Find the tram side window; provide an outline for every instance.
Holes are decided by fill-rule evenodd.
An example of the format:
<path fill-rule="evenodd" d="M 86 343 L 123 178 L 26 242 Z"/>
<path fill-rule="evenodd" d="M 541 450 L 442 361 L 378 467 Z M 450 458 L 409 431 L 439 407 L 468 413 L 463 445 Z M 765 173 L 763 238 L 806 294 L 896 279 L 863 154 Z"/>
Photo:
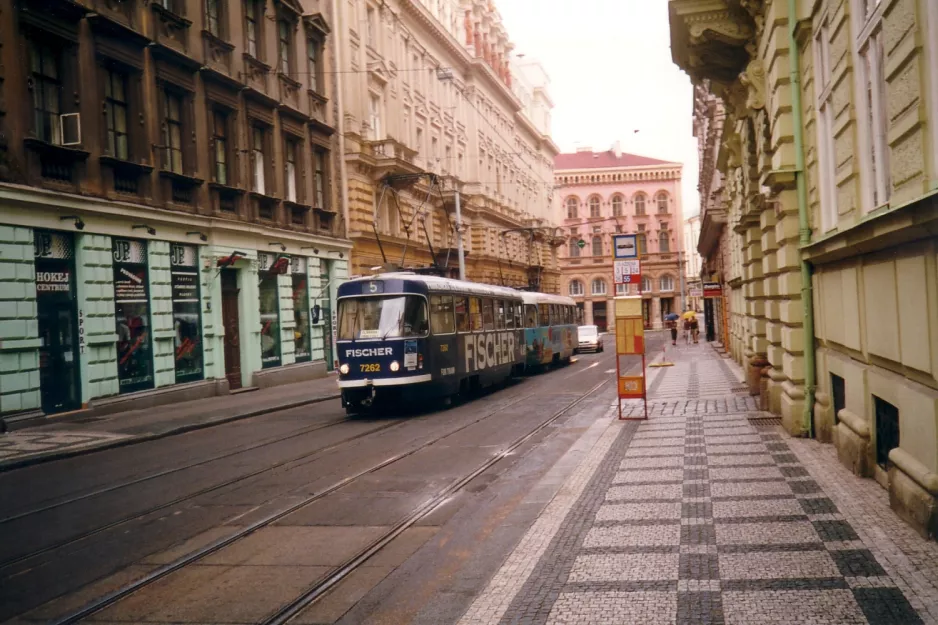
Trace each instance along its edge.
<path fill-rule="evenodd" d="M 571 322 L 571 311 L 569 306 L 564 306 L 563 309 L 564 313 L 563 317 L 564 321 L 564 324 L 570 324 Z"/>
<path fill-rule="evenodd" d="M 495 329 L 494 312 L 493 300 L 489 298 L 482 298 L 482 312 L 483 330 L 488 331 Z"/>
<path fill-rule="evenodd" d="M 430 322 L 431 330 L 434 335 L 447 334 L 451 334 L 455 332 L 455 326 L 453 302 L 453 297 L 449 295 L 430 295 Z"/>
<path fill-rule="evenodd" d="M 515 325 L 514 320 L 514 303 L 509 301 L 505 302 L 505 329 L 514 329 Z"/>
<path fill-rule="evenodd" d="M 496 329 L 501 330 L 505 329 L 506 322 L 505 317 L 505 302 L 502 300 L 495 300 L 495 315 Z"/>
<path fill-rule="evenodd" d="M 461 333 L 465 333 L 470 331 L 470 323 L 468 297 L 456 296 L 455 299 L 455 315 L 457 331 Z"/>
<path fill-rule="evenodd" d="M 515 302 L 514 306 L 515 328 L 520 329 L 524 327 L 523 310 L 523 304 L 519 302 Z"/>
<path fill-rule="evenodd" d="M 536 328 L 538 315 L 537 314 L 537 306 L 529 304 L 525 306 L 525 328 Z"/>
<path fill-rule="evenodd" d="M 482 310 L 480 298 L 473 297 L 469 299 L 471 328 L 472 331 L 482 331 Z"/>
<path fill-rule="evenodd" d="M 549 305 L 545 304 L 539 304 L 538 307 L 539 316 L 538 323 L 540 327 L 548 327 L 550 324 Z"/>

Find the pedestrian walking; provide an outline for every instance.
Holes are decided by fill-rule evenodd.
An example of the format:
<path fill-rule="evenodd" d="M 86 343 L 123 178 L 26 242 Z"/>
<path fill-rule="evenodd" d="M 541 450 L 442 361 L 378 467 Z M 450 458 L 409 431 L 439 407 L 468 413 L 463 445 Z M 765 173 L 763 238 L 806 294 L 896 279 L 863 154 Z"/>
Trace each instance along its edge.
<path fill-rule="evenodd" d="M 676 343 L 678 328 L 677 324 L 680 317 L 676 313 L 670 312 L 665 317 L 665 321 L 667 325 L 670 330 L 672 341 L 672 345 L 676 345 Z"/>

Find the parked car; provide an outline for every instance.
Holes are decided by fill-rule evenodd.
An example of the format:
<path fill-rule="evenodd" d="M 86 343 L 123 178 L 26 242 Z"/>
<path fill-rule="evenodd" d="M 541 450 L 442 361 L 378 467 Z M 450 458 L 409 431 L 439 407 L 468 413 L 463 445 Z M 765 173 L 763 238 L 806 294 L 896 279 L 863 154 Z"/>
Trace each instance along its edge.
<path fill-rule="evenodd" d="M 603 343 L 596 325 L 578 326 L 578 343 L 577 352 L 591 351 L 604 352 Z"/>

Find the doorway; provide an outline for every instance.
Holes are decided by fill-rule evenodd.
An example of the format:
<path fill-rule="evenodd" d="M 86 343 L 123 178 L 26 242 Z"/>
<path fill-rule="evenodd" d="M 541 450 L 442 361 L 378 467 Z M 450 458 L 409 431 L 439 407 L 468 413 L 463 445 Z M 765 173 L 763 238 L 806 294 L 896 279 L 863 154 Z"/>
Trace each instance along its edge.
<path fill-rule="evenodd" d="M 234 390 L 240 389 L 242 385 L 240 342 L 239 293 L 236 270 L 228 269 L 223 269 L 221 273 L 222 308 L 222 320 L 225 331 L 224 341 L 225 374 L 229 384 L 229 389 Z"/>
<path fill-rule="evenodd" d="M 68 234 L 36 231 L 34 235 L 38 332 L 41 343 L 39 350 L 39 369 L 41 406 L 44 413 L 50 414 L 73 410 L 81 408 L 78 345 L 78 315 L 75 298 L 74 259 L 72 237 Z"/>
<path fill-rule="evenodd" d="M 607 310 L 606 301 L 593 301 L 593 324 L 596 325 L 599 332 L 607 332 Z"/>

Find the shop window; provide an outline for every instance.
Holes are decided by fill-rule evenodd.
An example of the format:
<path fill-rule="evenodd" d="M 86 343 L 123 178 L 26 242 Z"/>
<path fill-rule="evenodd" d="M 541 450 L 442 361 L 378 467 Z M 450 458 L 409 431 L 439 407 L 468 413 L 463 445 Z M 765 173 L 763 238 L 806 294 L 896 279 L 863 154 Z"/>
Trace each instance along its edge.
<path fill-rule="evenodd" d="M 291 261 L 291 277 L 294 318 L 294 334 L 295 356 L 296 362 L 307 362 L 311 360 L 310 313 L 309 287 L 308 280 L 307 259 L 302 257 L 294 257 Z"/>
<path fill-rule="evenodd" d="M 841 410 L 845 409 L 845 379 L 835 374 L 830 374 L 831 386 L 831 391 L 834 413 L 834 425 L 839 424 L 839 414 Z"/>
<path fill-rule="evenodd" d="M 266 268 L 262 268 L 259 277 L 259 297 L 261 356 L 262 367 L 266 368 L 280 366 L 282 361 L 281 354 L 280 312 L 278 280 L 278 274 Z M 267 265 L 272 264 L 268 259 Z"/>
<path fill-rule="evenodd" d="M 455 330 L 454 308 L 453 297 L 446 295 L 430 295 L 430 325 L 433 335 L 452 334 Z M 464 298 L 460 298 L 465 302 Z"/>
<path fill-rule="evenodd" d="M 172 244 L 171 249 L 171 279 L 173 304 L 175 379 L 177 383 L 203 380 L 204 374 L 198 251 L 197 246 Z"/>
<path fill-rule="evenodd" d="M 113 277 L 117 339 L 117 366 L 120 393 L 139 391 L 152 388 L 154 384 L 152 341 L 150 329 L 147 248 L 146 242 L 123 239 L 112 239 Z"/>
<path fill-rule="evenodd" d="M 875 413 L 876 441 L 876 459 L 881 468 L 888 470 L 890 465 L 888 457 L 890 451 L 899 446 L 900 437 L 899 424 L 899 412 L 897 407 L 879 397 L 873 396 Z"/>
<path fill-rule="evenodd" d="M 456 296 L 455 299 L 455 312 L 457 331 L 461 333 L 470 332 L 469 309 L 468 298 Z"/>

